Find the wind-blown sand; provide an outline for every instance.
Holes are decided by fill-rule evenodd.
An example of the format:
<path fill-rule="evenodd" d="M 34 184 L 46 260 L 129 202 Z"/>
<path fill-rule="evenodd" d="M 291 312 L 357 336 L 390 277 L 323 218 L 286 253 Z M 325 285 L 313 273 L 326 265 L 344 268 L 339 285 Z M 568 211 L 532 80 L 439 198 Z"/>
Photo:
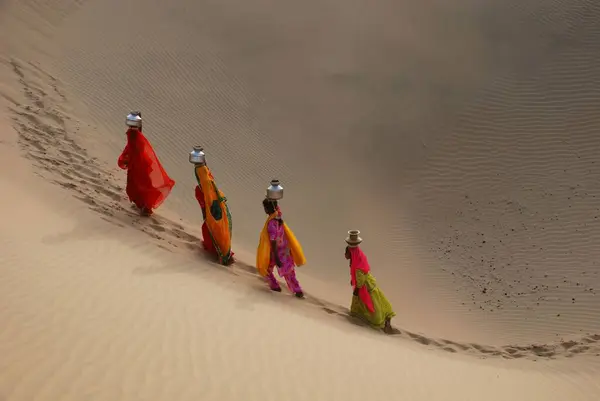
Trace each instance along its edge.
<path fill-rule="evenodd" d="M 0 63 L 2 224 L 0 248 L 0 400 L 266 399 L 557 400 L 596 400 L 599 396 L 600 313 L 598 260 L 600 175 L 595 159 L 600 142 L 596 137 L 600 68 L 598 56 L 600 6 L 588 1 L 437 4 L 240 2 L 27 0 L 0 3 Z M 265 186 L 275 176 L 287 187 L 283 213 L 304 245 L 310 263 L 298 272 L 309 297 L 301 302 L 285 293 L 272 295 L 253 272 L 254 251 L 264 219 L 261 202 Z M 123 115 L 132 108 L 144 110 L 145 131 L 177 186 L 169 199 L 153 218 L 139 218 L 124 197 L 124 175 L 114 164 L 124 142 Z M 193 196 L 193 173 L 186 156 L 193 144 L 205 145 L 212 170 L 232 207 L 237 264 L 229 269 L 211 264 L 199 250 L 200 212 Z M 360 228 L 376 278 L 397 309 L 396 334 L 386 338 L 347 317 L 350 293 L 347 263 L 343 257 L 345 231 Z"/>

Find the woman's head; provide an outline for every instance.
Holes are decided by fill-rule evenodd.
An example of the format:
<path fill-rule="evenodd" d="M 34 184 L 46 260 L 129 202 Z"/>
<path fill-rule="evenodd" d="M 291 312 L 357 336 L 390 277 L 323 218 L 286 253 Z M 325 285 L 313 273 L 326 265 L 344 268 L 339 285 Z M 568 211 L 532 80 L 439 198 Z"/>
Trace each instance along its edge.
<path fill-rule="evenodd" d="M 271 200 L 267 198 L 266 197 L 263 201 L 263 205 L 266 215 L 270 215 L 276 212 L 278 205 L 276 200 Z"/>
<path fill-rule="evenodd" d="M 370 267 L 366 256 L 360 248 L 359 246 L 348 246 L 346 249 L 346 257 L 349 261 L 351 267 L 357 269 L 361 270 L 366 273 L 370 272 Z"/>

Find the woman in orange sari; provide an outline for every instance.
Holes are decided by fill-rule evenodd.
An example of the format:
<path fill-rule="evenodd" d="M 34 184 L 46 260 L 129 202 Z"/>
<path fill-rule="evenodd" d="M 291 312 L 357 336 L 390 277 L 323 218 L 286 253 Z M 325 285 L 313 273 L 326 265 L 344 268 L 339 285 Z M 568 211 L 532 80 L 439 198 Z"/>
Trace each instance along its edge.
<path fill-rule="evenodd" d="M 147 216 L 151 215 L 154 209 L 158 208 L 169 195 L 175 183 L 167 174 L 158 159 L 150 143 L 142 133 L 142 123 L 141 112 L 131 112 L 126 119 L 126 123 L 129 128 L 126 133 L 127 137 L 127 144 L 118 159 L 118 167 L 127 170 L 127 182 L 126 191 L 130 201 L 139 209 L 142 215 Z"/>
<path fill-rule="evenodd" d="M 202 227 L 203 245 L 206 250 L 217 257 L 220 264 L 225 265 L 231 265 L 234 261 L 234 255 L 231 250 L 232 230 L 232 221 L 226 197 L 218 188 L 211 172 L 204 162 L 194 166 L 196 179 L 198 184 L 195 189 L 196 198 L 202 210 L 204 221 Z"/>
<path fill-rule="evenodd" d="M 206 204 L 204 198 L 204 193 L 199 183 L 195 188 L 195 196 L 200 206 L 202 213 L 203 217 L 202 232 L 202 244 L 205 250 L 212 255 L 216 257 L 218 256 L 218 254 L 211 237 L 206 220 Z"/>

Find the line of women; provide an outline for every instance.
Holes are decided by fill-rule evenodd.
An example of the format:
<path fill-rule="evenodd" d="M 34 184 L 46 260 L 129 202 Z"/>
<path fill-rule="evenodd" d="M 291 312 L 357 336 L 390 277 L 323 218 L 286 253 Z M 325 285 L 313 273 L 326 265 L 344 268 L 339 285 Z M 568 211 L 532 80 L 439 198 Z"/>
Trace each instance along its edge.
<path fill-rule="evenodd" d="M 260 235 L 256 258 L 256 268 L 273 292 L 282 292 L 281 286 L 274 273 L 276 267 L 279 276 L 284 279 L 290 292 L 299 298 L 304 298 L 304 292 L 296 276 L 296 267 L 306 264 L 306 259 L 300 243 L 284 220 L 279 203 L 283 196 L 283 188 L 277 180 L 273 180 L 262 202 L 263 208 L 267 217 Z M 139 209 L 141 216 L 150 216 L 167 198 L 175 184 L 165 171 L 148 140 L 142 133 L 142 112 L 134 111 L 126 117 L 127 133 L 127 143 L 118 159 L 118 166 L 127 171 L 127 181 L 126 192 L 130 201 Z M 194 166 L 194 172 L 197 184 L 194 190 L 203 215 L 202 242 L 204 249 L 223 265 L 231 265 L 235 260 L 231 247 L 232 241 L 232 220 L 226 197 L 218 187 L 211 171 L 206 164 L 206 157 L 201 147 L 195 147 L 188 158 Z M 352 315 L 387 333 L 392 333 L 391 320 L 395 315 L 391 305 L 377 284 L 376 280 L 370 272 L 370 267 L 366 256 L 360 247 L 362 241 L 357 230 L 350 230 L 346 239 L 345 258 L 349 260 L 351 281 L 353 295 L 350 311 Z"/>

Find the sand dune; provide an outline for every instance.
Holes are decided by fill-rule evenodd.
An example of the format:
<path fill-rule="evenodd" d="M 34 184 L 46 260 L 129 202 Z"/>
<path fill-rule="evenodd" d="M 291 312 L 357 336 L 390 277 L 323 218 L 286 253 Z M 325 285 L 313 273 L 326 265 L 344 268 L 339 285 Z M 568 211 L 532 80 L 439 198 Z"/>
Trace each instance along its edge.
<path fill-rule="evenodd" d="M 69 197 L 37 179 L 21 176 L 18 184 L 1 176 L 2 191 L 10 191 L 11 197 L 2 197 L 2 207 L 14 211 L 4 218 L 15 228 L 2 227 L 3 267 L 0 274 L 2 328 L 0 332 L 0 393 L 5 400 L 158 400 L 167 398 L 183 400 L 294 399 L 348 399 L 407 397 L 413 399 L 447 399 L 448 391 L 457 393 L 462 400 L 523 398 L 529 400 L 594 399 L 581 388 L 587 382 L 578 374 L 540 372 L 540 366 L 520 366 L 523 371 L 500 367 L 480 366 L 458 359 L 452 360 L 388 342 L 385 337 L 349 328 L 346 323 L 322 319 L 311 310 L 298 315 L 296 299 L 275 297 L 259 283 L 253 283 L 220 269 L 153 247 L 138 231 L 102 222 Z M 379 387 L 349 385 L 359 363 L 368 368 L 360 375 L 365 381 L 381 383 Z M 355 346 L 368 351 L 358 361 Z"/>
<path fill-rule="evenodd" d="M 95 155 L 102 159 L 116 155 L 123 144 L 122 111 L 135 106 L 147 112 L 147 131 L 178 184 L 168 207 L 188 222 L 197 223 L 200 215 L 190 194 L 194 179 L 184 158 L 193 143 L 205 144 L 214 170 L 237 218 L 235 240 L 239 247 L 254 248 L 262 217 L 259 201 L 266 182 L 275 175 L 287 185 L 286 213 L 309 253 L 311 263 L 303 272 L 346 291 L 346 269 L 340 257 L 343 233 L 350 227 L 360 227 L 367 238 L 378 238 L 364 243 L 381 281 L 388 283 L 391 300 L 401 308 L 407 327 L 458 339 L 491 342 L 545 342 L 600 332 L 597 319 L 588 319 L 599 308 L 595 291 L 600 285 L 594 266 L 594 244 L 600 232 L 589 218 L 593 217 L 596 173 L 589 158 L 594 154 L 594 73 L 594 16 L 598 8 L 589 2 L 510 2 L 499 5 L 465 4 L 455 9 L 436 3 L 427 6 L 355 3 L 353 8 L 343 3 L 317 8 L 315 4 L 207 3 L 181 1 L 174 6 L 159 2 L 144 5 L 144 24 L 129 24 L 129 13 L 137 9 L 137 3 L 103 2 L 88 2 L 55 30 L 55 41 L 61 43 L 60 57 L 47 63 L 84 104 L 78 110 L 97 127 L 89 136 L 103 146 Z M 483 329 L 466 331 L 448 321 L 460 321 Z M 375 215 L 361 211 L 380 199 Z M 448 322 L 421 317 L 447 314 Z M 588 194 L 584 203 L 570 201 L 583 198 L 570 190 Z M 105 20 L 122 29 L 104 30 Z M 385 25 L 385 15 L 402 15 Z M 419 308 L 402 308 L 417 299 Z"/>
<path fill-rule="evenodd" d="M 372 387 L 347 388 L 358 346 L 366 351 L 367 376 L 382 383 L 375 396 L 418 399 L 596 400 L 600 334 L 596 245 L 600 236 L 596 156 L 597 63 L 595 48 L 600 7 L 590 1 L 447 5 L 443 4 L 345 3 L 195 2 L 46 0 L 0 3 L 0 32 L 3 38 L 0 95 L 6 119 L 2 126 L 3 184 L 5 218 L 11 223 L 2 228 L 2 329 L 0 339 L 0 398 L 15 399 L 110 399 L 219 398 L 357 399 L 374 395 Z M 310 263 L 299 272 L 309 297 L 302 302 L 269 293 L 253 271 L 253 252 L 263 219 L 260 203 L 267 181 L 276 176 L 287 186 L 284 213 L 305 247 Z M 165 206 L 151 219 L 141 219 L 124 200 L 124 175 L 113 166 L 124 142 L 123 114 L 133 107 L 145 111 L 145 131 L 177 185 Z M 212 266 L 199 251 L 199 211 L 192 195 L 193 176 L 186 158 L 191 144 L 205 145 L 211 166 L 234 211 L 234 241 L 240 261 L 231 269 Z M 398 311 L 395 336 L 381 337 L 348 318 L 348 270 L 341 254 L 345 230 L 360 227 L 376 276 Z M 297 389 L 290 391 L 284 381 L 285 370 L 296 371 Z M 261 371 L 276 372 L 271 383 Z"/>
<path fill-rule="evenodd" d="M 54 102 L 61 102 L 60 90 L 53 91 L 59 96 L 47 95 L 53 89 L 45 85 L 52 82 L 51 76 L 46 76 L 46 84 L 39 78 L 44 76 L 38 68 L 31 65 L 24 66 L 14 59 L 9 64 L 23 86 L 23 104 L 13 98 L 13 104 L 8 107 L 12 112 L 19 143 L 36 168 L 37 173 L 48 181 L 68 190 L 78 199 L 88 205 L 90 209 L 99 213 L 101 219 L 123 228 L 132 226 L 150 237 L 149 242 L 172 252 L 178 249 L 192 255 L 202 254 L 198 246 L 200 239 L 195 229 L 173 220 L 173 216 L 154 216 L 148 219 L 140 217 L 137 211 L 129 207 L 122 194 L 124 188 L 118 185 L 118 179 L 91 158 L 85 149 L 81 148 L 69 134 L 67 127 L 69 120 L 74 128 L 78 125 L 67 115 L 59 111 Z M 503 357 L 507 359 L 549 357 L 571 357 L 581 353 L 590 354 L 600 353 L 600 335 L 592 334 L 584 336 L 578 340 L 558 341 L 545 344 L 523 344 L 498 347 L 469 343 L 462 343 L 447 339 L 430 338 L 421 334 L 398 329 L 399 337 L 410 339 L 425 345 L 432 345 L 448 352 L 464 352 L 476 355 Z M 327 314 L 348 317 L 347 309 L 317 297 L 308 302 L 321 307 Z M 250 264 L 252 255 L 242 253 L 243 257 L 236 266 L 248 275 L 257 278 L 255 268 Z M 36 104 L 44 106 L 35 110 Z M 34 78 L 37 71 L 38 81 Z"/>
<path fill-rule="evenodd" d="M 350 324 L 339 307 L 310 295 L 305 302 L 272 293 L 242 263 L 228 269 L 205 262 L 195 251 L 179 252 L 186 240 L 175 241 L 168 233 L 176 224 L 163 217 L 156 224 L 157 244 L 145 236 L 138 216 L 127 217 L 126 211 L 115 206 L 117 217 L 90 213 L 88 206 L 48 180 L 53 173 L 27 164 L 14 149 L 21 144 L 35 163 L 42 158 L 27 143 L 24 136 L 9 129 L 8 124 L 2 123 L 3 142 L 0 152 L 3 169 L 12 168 L 15 174 L 0 176 L 0 187 L 5 194 L 0 205 L 5 212 L 0 236 L 3 258 L 0 280 L 2 328 L 0 332 L 0 393 L 5 400 L 57 399 L 68 400 L 204 399 L 209 400 L 266 399 L 334 399 L 357 400 L 366 398 L 461 399 L 594 400 L 595 373 L 562 361 L 506 361 L 491 358 L 482 363 L 462 355 L 463 345 L 432 341 L 430 345 L 459 350 L 450 357 L 424 352 L 428 349 L 405 340 L 430 341 L 406 330 L 391 338 Z M 349 386 L 359 363 L 362 379 L 380 386 Z M 77 179 L 82 188 L 94 187 L 93 179 Z M 64 176 L 69 173 L 69 167 L 52 158 Z M 98 206 L 108 204 L 110 198 L 97 194 Z M 58 135 L 57 150 L 65 150 L 64 143 Z M 118 219 L 128 219 L 128 226 L 119 227 Z M 494 356 L 481 347 L 479 356 Z M 84 149 L 72 153 L 86 158 Z M 77 198 L 86 194 L 74 189 Z"/>

